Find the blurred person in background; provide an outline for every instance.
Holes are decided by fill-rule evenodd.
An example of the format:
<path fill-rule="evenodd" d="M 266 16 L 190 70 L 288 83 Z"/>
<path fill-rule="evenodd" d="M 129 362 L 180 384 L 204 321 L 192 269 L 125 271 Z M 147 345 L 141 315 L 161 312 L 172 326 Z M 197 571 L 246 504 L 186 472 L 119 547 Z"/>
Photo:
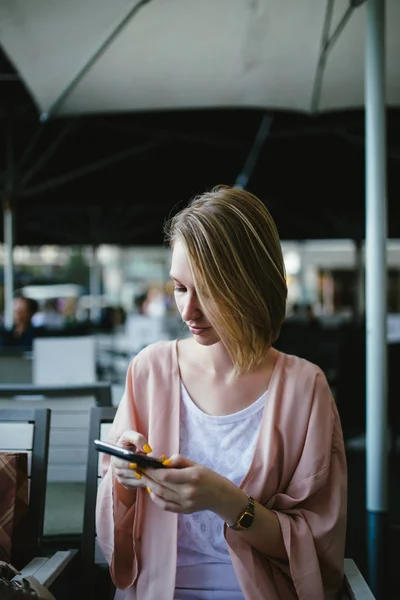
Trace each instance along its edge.
<path fill-rule="evenodd" d="M 127 373 L 126 386 L 108 439 L 112 443 L 161 458 L 164 468 L 142 470 L 138 465 L 105 455 L 103 459 L 103 478 L 98 490 L 96 524 L 99 543 L 109 563 L 118 600 L 312 600 L 337 600 L 343 585 L 347 500 L 347 469 L 340 419 L 325 376 L 317 366 L 306 360 L 285 354 L 273 348 L 285 316 L 287 293 L 284 265 L 278 234 L 273 219 L 263 203 L 247 191 L 222 186 L 198 197 L 172 219 L 166 232 L 172 248 L 171 278 L 174 283 L 175 300 L 182 319 L 189 328 L 192 337 L 149 345 L 132 360 Z"/>
<path fill-rule="evenodd" d="M 162 318 L 149 313 L 149 295 L 147 291 L 138 295 L 134 299 L 134 304 L 136 312 L 128 316 L 126 324 L 126 332 L 128 339 L 129 347 L 132 352 L 136 353 L 148 345 L 164 338 L 163 326 L 164 322 Z"/>
<path fill-rule="evenodd" d="M 38 304 L 35 300 L 21 296 L 14 298 L 13 305 L 13 326 L 11 330 L 2 329 L 2 345 L 5 347 L 10 347 L 28 350 L 32 350 L 34 338 L 38 335 L 39 330 L 33 326 L 32 321 L 33 315 L 38 311 Z"/>
<path fill-rule="evenodd" d="M 49 299 L 45 301 L 43 308 L 34 314 L 32 318 L 32 323 L 34 327 L 43 327 L 50 330 L 59 330 L 63 328 L 65 323 L 65 318 L 61 313 L 58 307 L 57 299 Z"/>
<path fill-rule="evenodd" d="M 309 328 L 310 327 L 316 329 L 320 329 L 321 325 L 320 321 L 315 312 L 315 310 L 312 304 L 308 303 L 305 307 L 306 315 L 306 322 Z"/>
<path fill-rule="evenodd" d="M 149 287 L 146 297 L 145 306 L 145 312 L 147 316 L 154 318 L 161 318 L 165 316 L 166 310 L 166 302 L 165 295 L 162 289 L 156 286 Z"/>
<path fill-rule="evenodd" d="M 73 327 L 77 326 L 78 322 L 77 316 L 77 312 L 78 306 L 76 297 L 69 297 L 62 300 L 61 306 L 61 313 L 64 320 L 65 327 Z"/>
<path fill-rule="evenodd" d="M 114 331 L 123 330 L 126 322 L 127 315 L 125 310 L 122 306 L 118 305 L 114 307 L 113 306 L 112 317 L 112 323 Z"/>

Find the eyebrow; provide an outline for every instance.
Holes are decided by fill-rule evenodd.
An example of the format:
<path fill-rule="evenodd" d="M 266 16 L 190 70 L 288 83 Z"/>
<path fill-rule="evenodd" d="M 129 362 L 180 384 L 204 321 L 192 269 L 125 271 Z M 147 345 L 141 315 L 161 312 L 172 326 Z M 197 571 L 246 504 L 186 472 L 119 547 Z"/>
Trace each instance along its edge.
<path fill-rule="evenodd" d="M 175 277 L 171 274 L 173 273 L 169 273 L 170 278 L 174 280 L 175 281 L 181 281 L 179 280 Z"/>

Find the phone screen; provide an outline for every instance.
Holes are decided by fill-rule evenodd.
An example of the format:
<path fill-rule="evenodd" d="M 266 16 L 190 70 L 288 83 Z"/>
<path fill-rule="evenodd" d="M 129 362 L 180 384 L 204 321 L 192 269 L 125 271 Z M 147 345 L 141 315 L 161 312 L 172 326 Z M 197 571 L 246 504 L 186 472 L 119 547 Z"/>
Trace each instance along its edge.
<path fill-rule="evenodd" d="M 139 467 L 146 468 L 164 468 L 164 466 L 160 460 L 141 453 L 137 453 L 125 448 L 99 440 L 94 440 L 94 447 L 100 452 L 106 453 L 117 457 L 132 463 L 136 463 Z"/>

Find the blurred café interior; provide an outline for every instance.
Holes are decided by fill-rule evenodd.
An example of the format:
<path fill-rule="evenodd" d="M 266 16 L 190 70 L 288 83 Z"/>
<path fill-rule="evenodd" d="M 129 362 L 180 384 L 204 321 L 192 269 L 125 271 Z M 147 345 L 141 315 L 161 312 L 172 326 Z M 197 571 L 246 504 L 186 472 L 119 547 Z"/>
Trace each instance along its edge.
<path fill-rule="evenodd" d="M 280 351 L 308 359 L 323 369 L 333 394 L 343 427 L 349 476 L 346 555 L 358 569 L 353 573 L 364 592 L 349 597 L 356 600 L 398 600 L 400 593 L 398 559 L 400 548 L 400 287 L 399 134 L 400 130 L 399 13 L 397 1 L 297 2 L 256 2 L 192 2 L 186 12 L 179 2 L 95 3 L 83 0 L 78 11 L 74 3 L 0 3 L 0 22 L 0 196 L 0 451 L 27 452 L 31 522 L 28 574 L 39 574 L 58 600 L 69 600 L 81 585 L 88 598 L 110 600 L 112 593 L 107 566 L 96 542 L 94 514 L 100 472 L 93 437 L 106 437 L 124 392 L 127 368 L 134 357 L 150 343 L 189 336 L 175 306 L 173 284 L 169 276 L 171 251 L 163 241 L 163 224 L 183 202 L 217 184 L 233 185 L 254 192 L 268 206 L 280 234 L 288 287 L 286 318 L 275 346 Z M 384 39 L 387 35 L 387 104 L 385 97 Z M 28 434 L 22 434 L 21 414 L 29 422 Z"/>

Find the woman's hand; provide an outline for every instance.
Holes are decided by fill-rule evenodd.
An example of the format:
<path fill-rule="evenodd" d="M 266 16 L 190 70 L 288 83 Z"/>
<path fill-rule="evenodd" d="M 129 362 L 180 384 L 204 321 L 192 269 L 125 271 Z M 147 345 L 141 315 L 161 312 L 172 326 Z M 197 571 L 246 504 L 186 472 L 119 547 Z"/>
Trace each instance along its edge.
<path fill-rule="evenodd" d="M 204 510 L 210 510 L 220 515 L 222 507 L 230 497 L 231 491 L 236 490 L 243 494 L 236 486 L 227 479 L 208 468 L 193 462 L 179 455 L 175 455 L 163 463 L 169 468 L 165 469 L 146 469 L 142 476 L 141 483 L 145 484 L 153 502 L 163 510 L 179 513 L 191 513 Z"/>
<path fill-rule="evenodd" d="M 129 463 L 128 461 L 112 456 L 111 461 L 114 476 L 119 483 L 127 489 L 142 487 L 146 487 L 146 484 L 142 480 L 142 475 L 140 470 L 135 463 Z M 137 432 L 132 430 L 127 430 L 119 439 L 116 445 L 124 447 L 135 452 L 141 452 L 148 455 L 152 450 L 144 436 Z"/>
<path fill-rule="evenodd" d="M 205 467 L 189 460 L 179 455 L 175 455 L 163 463 L 170 468 L 164 469 L 146 469 L 141 480 L 146 486 L 152 501 L 162 510 L 177 513 L 191 513 L 204 510 L 210 510 L 214 512 L 229 525 L 234 525 L 248 503 L 248 497 L 246 493 L 228 479 Z M 250 528 L 235 532 L 241 536 L 252 546 L 264 554 L 287 562 L 288 557 L 284 542 L 280 524 L 277 515 L 273 512 L 255 501 L 255 522 Z"/>

